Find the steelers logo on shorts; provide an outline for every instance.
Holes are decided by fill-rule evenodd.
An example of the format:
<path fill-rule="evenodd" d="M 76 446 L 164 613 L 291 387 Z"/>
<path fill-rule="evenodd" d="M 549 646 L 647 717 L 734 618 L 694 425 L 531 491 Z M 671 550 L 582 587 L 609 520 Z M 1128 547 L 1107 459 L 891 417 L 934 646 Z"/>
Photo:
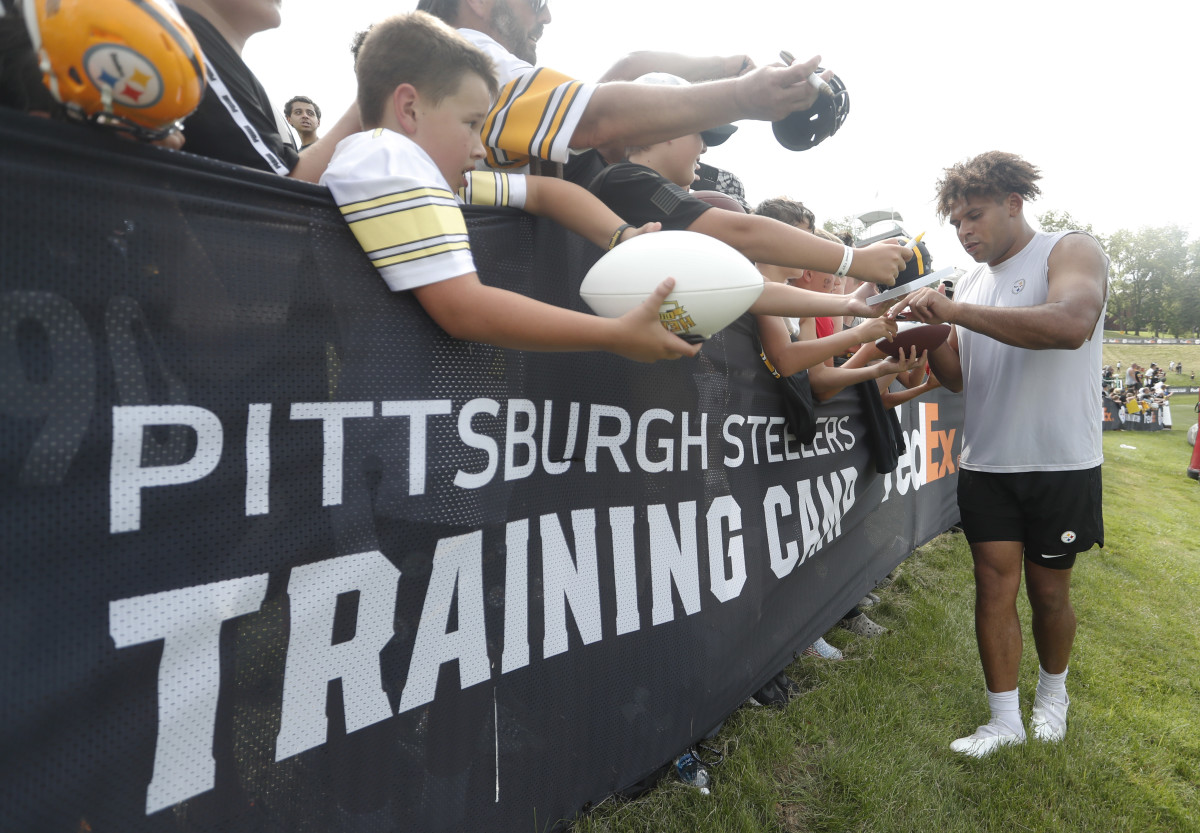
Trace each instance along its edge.
<path fill-rule="evenodd" d="M 1068 544 L 1073 543 L 1077 538 L 1077 534 L 1073 531 L 1066 531 L 1060 536 L 1060 540 L 1064 543 Z"/>

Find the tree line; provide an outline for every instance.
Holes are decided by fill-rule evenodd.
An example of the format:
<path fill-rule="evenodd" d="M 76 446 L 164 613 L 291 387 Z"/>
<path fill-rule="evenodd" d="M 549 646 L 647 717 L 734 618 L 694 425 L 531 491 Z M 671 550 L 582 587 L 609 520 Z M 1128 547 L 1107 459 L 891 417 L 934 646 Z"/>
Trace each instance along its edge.
<path fill-rule="evenodd" d="M 1099 234 L 1088 224 L 1079 222 L 1068 213 L 1049 210 L 1037 216 L 1042 228 L 1047 231 L 1078 229 L 1090 233 L 1100 242 L 1110 259 L 1110 293 L 1107 305 L 1106 329 L 1128 332 L 1148 332 L 1157 337 L 1163 336 L 1200 338 L 1200 240 L 1189 241 L 1187 230 L 1177 225 L 1143 227 L 1137 230 L 1121 229 L 1110 235 Z"/>

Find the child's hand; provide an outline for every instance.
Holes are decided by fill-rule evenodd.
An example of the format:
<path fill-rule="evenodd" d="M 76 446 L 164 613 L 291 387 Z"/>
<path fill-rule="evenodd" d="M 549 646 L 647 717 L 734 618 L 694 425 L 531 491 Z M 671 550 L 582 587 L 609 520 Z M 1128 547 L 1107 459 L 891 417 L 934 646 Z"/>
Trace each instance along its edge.
<path fill-rule="evenodd" d="M 855 338 L 862 342 L 874 342 L 882 338 L 887 338 L 890 342 L 893 336 L 897 333 L 898 329 L 897 323 L 882 317 L 870 319 L 860 324 L 854 328 Z"/>
<path fill-rule="evenodd" d="M 642 226 L 635 228 L 631 226 L 623 231 L 621 236 L 618 241 L 618 245 L 642 234 L 657 232 L 661 230 L 661 222 L 649 222 Z"/>
<path fill-rule="evenodd" d="M 927 351 L 918 354 L 915 345 L 910 348 L 910 352 L 906 353 L 904 349 L 900 349 L 897 357 L 891 358 L 881 364 L 888 367 L 887 373 L 904 373 L 924 365 L 927 361 Z"/>
<path fill-rule="evenodd" d="M 636 308 L 617 319 L 618 330 L 610 350 L 618 355 L 640 362 L 651 362 L 663 359 L 676 359 L 682 356 L 695 356 L 702 346 L 690 344 L 667 330 L 661 324 L 659 312 L 661 306 L 674 287 L 675 278 L 667 278 Z"/>
<path fill-rule="evenodd" d="M 894 238 L 874 244 L 854 251 L 853 258 L 848 274 L 859 279 L 889 286 L 894 285 L 896 278 L 903 269 L 905 264 L 913 255 L 912 251 L 900 245 Z"/>

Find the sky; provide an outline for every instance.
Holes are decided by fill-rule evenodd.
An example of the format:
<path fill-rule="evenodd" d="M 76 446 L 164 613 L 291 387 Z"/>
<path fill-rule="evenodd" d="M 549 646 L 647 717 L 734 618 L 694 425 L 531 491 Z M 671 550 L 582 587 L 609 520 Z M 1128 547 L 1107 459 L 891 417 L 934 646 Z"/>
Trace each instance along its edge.
<path fill-rule="evenodd" d="M 801 199 L 822 221 L 877 209 L 897 211 L 910 234 L 924 231 L 936 267 L 972 265 L 948 225 L 938 222 L 934 208 L 935 184 L 947 166 L 993 148 L 1016 153 L 1042 168 L 1042 196 L 1025 210 L 1028 217 L 1046 210 L 1065 211 L 1102 233 L 1175 223 L 1200 238 L 1200 118 L 1192 85 L 1200 76 L 1200 53 L 1194 39 L 1200 28 L 1200 3 L 1152 0 L 1131 4 L 1066 4 L 1050 0 L 974 3 L 927 0 L 906 4 L 874 2 L 816 4 L 768 0 L 694 5 L 665 0 L 551 0 L 552 19 L 538 47 L 539 62 L 586 81 L 596 78 L 628 51 L 654 49 L 697 55 L 749 55 L 758 65 L 771 64 L 784 49 L 801 59 L 815 54 L 846 83 L 852 103 L 842 130 L 814 149 L 796 153 L 779 146 L 767 123 L 741 122 L 738 134 L 706 154 L 703 160 L 736 173 L 744 182 L 751 205 L 774 195 Z M 250 39 L 243 56 L 279 107 L 296 93 L 314 98 L 330 126 L 352 102 L 356 91 L 348 45 L 354 32 L 385 16 L 415 9 L 416 0 L 343 0 L 284 0 L 282 27 Z"/>

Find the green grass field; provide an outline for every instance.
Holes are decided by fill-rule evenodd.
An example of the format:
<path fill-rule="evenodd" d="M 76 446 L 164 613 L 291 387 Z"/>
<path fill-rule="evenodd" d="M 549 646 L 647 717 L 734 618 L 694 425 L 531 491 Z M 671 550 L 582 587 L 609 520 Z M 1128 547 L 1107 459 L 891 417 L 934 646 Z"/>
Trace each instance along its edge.
<path fill-rule="evenodd" d="M 729 719 L 713 744 L 728 756 L 713 772 L 713 795 L 703 796 L 670 776 L 638 801 L 608 800 L 574 824 L 579 833 L 634 831 L 693 833 L 697 831 L 940 831 L 1129 831 L 1133 833 L 1200 831 L 1200 486 L 1183 474 L 1192 453 L 1182 431 L 1105 433 L 1106 548 L 1082 556 L 1075 571 L 1073 597 L 1080 624 L 1068 684 L 1072 699 L 1069 736 L 1062 744 L 1009 747 L 984 760 L 963 759 L 948 750 L 949 741 L 988 719 L 973 630 L 973 585 L 968 548 L 960 535 L 944 534 L 913 555 L 870 616 L 893 631 L 872 641 L 836 629 L 828 638 L 847 653 L 843 662 L 800 659 L 787 672 L 806 689 L 784 709 L 743 707 Z M 1026 720 L 1038 674 L 1023 592 L 1020 603 L 1026 646 L 1020 681 Z"/>

